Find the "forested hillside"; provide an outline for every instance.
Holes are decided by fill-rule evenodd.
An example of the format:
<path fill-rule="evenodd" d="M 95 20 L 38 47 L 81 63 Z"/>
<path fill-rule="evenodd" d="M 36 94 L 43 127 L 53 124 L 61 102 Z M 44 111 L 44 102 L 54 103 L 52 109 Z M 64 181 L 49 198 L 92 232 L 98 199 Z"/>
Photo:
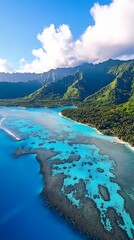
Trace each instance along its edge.
<path fill-rule="evenodd" d="M 117 136 L 123 140 L 128 142 L 134 145 L 134 60 L 124 61 L 114 60 L 110 60 L 105 62 L 94 65 L 92 64 L 84 64 L 75 68 L 51 70 L 47 73 L 42 74 L 42 78 L 35 83 L 38 85 L 33 85 L 33 87 L 42 86 L 34 92 L 30 90 L 30 94 L 26 96 L 28 89 L 21 88 L 21 91 L 18 91 L 21 83 L 17 83 L 16 88 L 17 98 L 15 99 L 0 100 L 0 105 L 12 106 L 11 105 L 28 107 L 41 106 L 53 107 L 63 105 L 75 104 L 79 107 L 76 109 L 67 109 L 62 112 L 64 115 L 77 121 L 94 126 L 106 134 L 112 134 Z M 16 96 L 10 94 L 15 92 L 7 87 L 7 92 L 8 90 L 11 97 Z"/>

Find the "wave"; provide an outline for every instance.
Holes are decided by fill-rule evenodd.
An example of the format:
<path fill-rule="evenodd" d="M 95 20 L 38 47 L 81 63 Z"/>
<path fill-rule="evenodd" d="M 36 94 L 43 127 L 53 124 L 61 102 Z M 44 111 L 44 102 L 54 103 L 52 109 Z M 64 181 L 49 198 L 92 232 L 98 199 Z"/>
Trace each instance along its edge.
<path fill-rule="evenodd" d="M 8 129 L 3 126 L 2 125 L 3 121 L 4 123 L 5 117 L 2 117 L 0 120 L 0 129 L 2 129 L 4 131 L 13 138 L 18 141 L 22 140 L 21 139 Z"/>

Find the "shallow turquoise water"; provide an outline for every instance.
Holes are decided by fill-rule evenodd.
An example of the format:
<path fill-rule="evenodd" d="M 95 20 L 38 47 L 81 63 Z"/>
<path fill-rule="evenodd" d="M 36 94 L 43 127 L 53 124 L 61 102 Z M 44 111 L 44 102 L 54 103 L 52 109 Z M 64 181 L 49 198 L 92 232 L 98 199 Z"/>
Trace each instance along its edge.
<path fill-rule="evenodd" d="M 21 145 L 21 142 L 16 142 L 5 133 L 2 131 L 0 131 L 0 190 L 0 240 L 26 240 L 33 239 L 31 240 L 52 239 L 66 240 L 71 239 L 79 240 L 83 238 L 75 232 L 64 222 L 60 219 L 51 211 L 45 207 L 43 201 L 39 195 L 43 187 L 42 177 L 39 173 L 40 167 L 34 156 L 25 156 L 18 159 L 13 159 L 12 154 L 15 150 L 17 146 Z"/>
<path fill-rule="evenodd" d="M 42 148 L 50 149 L 52 148 L 60 153 L 48 161 L 52 161 L 58 158 L 64 162 L 59 165 L 53 164 L 53 175 L 64 173 L 65 177 L 63 186 L 61 190 L 65 195 L 64 188 L 67 186 L 73 185 L 82 179 L 86 184 L 87 197 L 91 198 L 95 203 L 100 212 L 100 218 L 104 228 L 108 231 L 112 230 L 110 219 L 105 222 L 103 220 L 106 215 L 108 208 L 111 207 L 115 210 L 118 215 L 122 217 L 123 223 L 120 227 L 125 230 L 130 239 L 133 239 L 132 232 L 132 228 L 134 231 L 134 224 L 129 213 L 125 208 L 124 198 L 119 194 L 120 186 L 115 182 L 111 182 L 110 177 L 115 178 L 114 174 L 110 171 L 116 167 L 114 160 L 111 160 L 108 155 L 103 155 L 98 152 L 101 150 L 94 145 L 89 145 L 88 141 L 91 137 L 95 138 L 104 139 L 108 141 L 114 141 L 114 138 L 100 135 L 95 129 L 73 122 L 58 115 L 62 108 L 52 109 L 38 108 L 34 109 L 10 108 L 0 107 L 0 115 L 5 118 L 3 126 L 15 134 L 22 139 L 22 141 L 16 142 L 4 133 L 2 131 L 1 134 L 0 139 L 7 139 L 1 144 L 9 151 L 7 152 L 2 147 L 0 150 L 1 154 L 6 154 L 1 157 L 7 161 L 7 165 L 1 160 L 2 168 L 4 168 L 2 182 L 6 174 L 12 169 L 14 175 L 14 169 L 20 165 L 22 169 L 15 171 L 15 179 L 11 174 L 10 178 L 13 185 L 10 186 L 10 193 L 16 183 L 16 178 L 19 191 L 20 203 L 16 201 L 11 209 L 6 206 L 2 211 L 1 222 L 5 224 L 5 229 L 9 228 L 8 219 L 12 219 L 12 216 L 16 216 L 16 222 L 18 212 L 20 221 L 26 217 L 23 206 L 24 202 L 24 198 L 21 193 L 21 188 L 26 188 L 26 192 L 32 191 L 30 201 L 34 206 L 27 207 L 28 199 L 25 200 L 25 205 L 28 209 L 27 211 L 35 212 L 35 218 L 41 214 L 41 226 L 44 227 L 45 217 L 42 208 L 49 214 L 50 222 L 52 221 L 52 224 L 62 225 L 60 221 L 52 217 L 49 211 L 43 208 L 41 200 L 38 195 L 42 187 L 42 179 L 40 174 L 39 176 L 39 167 L 34 156 L 25 156 L 15 160 L 11 157 L 11 153 L 19 146 L 37 148 Z M 107 187 L 110 197 L 110 201 L 105 201 L 99 193 L 99 185 Z M 72 192 L 66 195 L 74 205 L 75 205 L 79 208 L 80 201 L 75 198 L 75 192 Z M 80 157 L 79 161 L 75 161 L 75 166 L 70 162 L 65 162 L 66 159 L 74 155 L 79 155 Z M 81 238 L 76 235 L 65 225 L 65 231 L 70 234 L 68 239 L 77 239 Z M 35 171 L 33 175 L 32 184 L 22 185 L 29 182 L 31 169 Z M 5 191 L 10 181 L 6 181 L 2 189 Z M 103 172 L 98 172 L 98 168 L 103 169 Z M 4 202 L 6 198 L 6 194 L 2 201 Z M 16 188 L 14 192 L 16 199 Z M 13 234 L 16 230 L 12 228 Z M 4 230 L 1 231 L 4 237 Z M 42 231 L 37 228 L 37 232 Z M 62 239 L 60 234 L 58 239 Z M 100 197 L 95 198 L 96 194 Z M 7 197 L 9 193 L 7 188 Z M 29 222 L 31 217 L 29 213 Z M 36 211 L 32 211 L 35 207 Z M 18 182 L 19 177 L 21 182 Z M 46 229 L 42 234 L 45 234 Z M 8 142 L 8 148 L 6 145 Z M 49 239 L 53 239 L 51 236 Z M 8 163 L 9 160 L 10 166 Z"/>

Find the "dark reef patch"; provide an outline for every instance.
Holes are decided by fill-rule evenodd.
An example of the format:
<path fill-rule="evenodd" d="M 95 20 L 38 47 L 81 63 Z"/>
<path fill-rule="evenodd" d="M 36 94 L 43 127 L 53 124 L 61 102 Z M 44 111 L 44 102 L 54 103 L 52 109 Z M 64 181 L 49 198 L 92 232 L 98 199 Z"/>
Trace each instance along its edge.
<path fill-rule="evenodd" d="M 105 170 L 101 168 L 97 168 L 98 172 L 103 173 L 104 171 Z"/>
<path fill-rule="evenodd" d="M 106 215 L 107 217 L 107 218 L 111 219 L 112 229 L 113 227 L 112 232 L 113 233 L 115 234 L 115 238 L 113 239 L 119 240 L 117 239 L 122 240 L 129 240 L 128 236 L 127 235 L 124 231 L 117 227 L 118 224 L 123 224 L 123 219 L 118 215 L 117 214 L 113 208 L 109 208 Z"/>
<path fill-rule="evenodd" d="M 99 153 L 104 155 L 108 155 L 110 159 L 114 159 L 116 166 L 110 171 L 115 175 L 115 179 L 114 177 L 110 177 L 110 181 L 116 183 L 120 186 L 121 186 L 121 190 L 119 194 L 122 196 L 125 202 L 125 208 L 130 215 L 134 223 L 134 211 L 131 210 L 134 209 L 134 190 L 133 192 L 134 186 L 134 156 L 133 152 L 131 152 L 123 145 L 119 143 L 115 144 L 114 144 L 102 139 L 92 138 L 91 138 L 89 142 L 90 144 L 94 144 L 96 146 L 100 149 L 100 152 Z M 129 196 L 133 195 L 133 199 Z M 119 150 L 120 147 L 120 152 Z M 129 155 L 129 160 L 128 158 Z M 125 160 L 128 159 L 127 161 Z M 129 192 L 130 194 L 127 193 Z M 112 148 L 112 152 L 111 150 Z M 130 170 L 131 168 L 131 172 Z"/>
<path fill-rule="evenodd" d="M 79 161 L 80 158 L 79 155 L 72 155 L 64 161 L 56 158 L 51 161 L 51 158 L 57 156 L 61 152 L 55 152 L 52 148 L 48 150 L 44 148 L 37 149 L 31 148 L 24 149 L 23 147 L 16 150 L 13 157 L 18 157 L 25 154 L 36 154 L 41 167 L 41 173 L 42 173 L 45 186 L 41 194 L 41 195 L 45 201 L 45 203 L 62 217 L 64 218 L 73 225 L 73 227 L 83 233 L 86 239 L 107 240 L 118 240 L 116 239 L 124 240 L 128 240 L 126 233 L 118 226 L 117 222 L 122 224 L 122 218 L 115 213 L 114 209 L 109 208 L 106 214 L 107 218 L 111 218 L 112 226 L 113 227 L 111 231 L 106 231 L 103 225 L 100 220 L 100 212 L 97 208 L 95 202 L 91 198 L 87 197 L 86 183 L 81 179 L 76 183 L 74 185 L 64 186 L 64 194 L 61 190 L 63 186 L 65 178 L 70 177 L 70 175 L 65 175 L 61 173 L 54 175 L 52 173 L 53 168 L 57 167 L 57 169 L 60 168 L 60 165 L 66 163 L 73 163 Z M 109 201 L 110 199 L 109 193 L 106 188 L 106 187 L 99 185 L 100 196 L 101 195 L 105 201 Z M 73 205 L 71 201 L 67 198 L 66 194 L 72 193 L 76 200 L 79 200 L 79 207 Z M 93 197 L 99 199 L 99 194 Z M 76 176 L 74 180 L 77 180 Z M 105 217 L 104 221 L 107 221 Z M 89 177 L 92 178 L 91 174 Z"/>
<path fill-rule="evenodd" d="M 98 186 L 99 190 L 99 193 L 104 200 L 105 201 L 110 201 L 110 195 L 108 190 L 107 187 L 103 186 L 99 184 Z"/>

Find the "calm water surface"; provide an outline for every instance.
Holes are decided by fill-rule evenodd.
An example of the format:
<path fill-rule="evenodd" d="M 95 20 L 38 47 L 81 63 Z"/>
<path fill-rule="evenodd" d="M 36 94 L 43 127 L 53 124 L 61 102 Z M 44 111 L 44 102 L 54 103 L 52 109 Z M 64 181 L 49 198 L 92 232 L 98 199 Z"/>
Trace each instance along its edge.
<path fill-rule="evenodd" d="M 101 136 L 95 129 L 73 122 L 58 115 L 62 108 L 52 109 L 38 108 L 34 109 L 10 108 L 0 107 L 0 116 L 2 120 L 1 126 L 17 136 L 22 141 L 16 141 L 2 129 L 0 131 L 0 214 L 0 240 L 20 240 L 61 239 L 77 240 L 85 238 L 75 232 L 75 231 L 59 218 L 50 210 L 45 207 L 40 195 L 43 185 L 42 175 L 40 173 L 40 167 L 34 155 L 26 155 L 17 159 L 13 158 L 12 154 L 20 146 L 26 147 L 39 148 L 43 147 L 47 149 L 54 148 L 55 151 L 59 151 L 59 158 L 63 160 L 73 154 L 80 155 L 81 158 L 73 169 L 69 163 L 66 164 L 66 170 L 64 170 L 65 164 L 59 169 L 54 168 L 52 174 L 55 175 L 62 173 L 68 175 L 67 171 L 69 171 L 71 178 L 65 178 L 62 190 L 64 194 L 64 187 L 75 184 L 81 179 L 87 183 L 86 188 L 88 197 L 92 198 L 100 211 L 100 215 L 101 221 L 107 231 L 111 231 L 111 224 L 109 218 L 104 224 L 103 219 L 109 207 L 114 207 L 117 213 L 121 215 L 124 221 L 124 225 L 119 226 L 126 231 L 131 240 L 133 239 L 131 230 L 134 229 L 133 221 L 130 216 L 126 211 L 124 207 L 124 198 L 119 194 L 120 186 L 116 183 L 110 182 L 110 178 L 116 176 L 110 171 L 116 167 L 115 159 L 110 159 L 108 155 L 100 155 L 99 150 L 95 145 L 88 145 L 88 138 L 92 138 L 103 139 L 112 142 L 116 140 L 112 137 Z M 94 195 L 98 193 L 98 184 L 108 187 L 110 195 L 115 197 L 111 201 L 105 202 L 102 198 L 98 199 L 94 199 Z M 88 183 L 89 174 L 87 164 L 81 169 L 82 160 L 87 161 L 92 161 L 92 168 L 90 165 L 90 169 L 92 176 L 92 182 Z M 67 196 L 73 204 L 79 207 L 79 200 L 74 197 L 73 192 Z M 129 192 L 130 198 L 134 198 L 134 190 L 133 185 Z M 107 174 L 98 174 L 97 168 L 103 169 Z M 129 151 L 126 149 L 129 158 Z M 103 202 L 103 212 L 101 208 Z M 77 179 L 74 179 L 77 174 Z"/>

